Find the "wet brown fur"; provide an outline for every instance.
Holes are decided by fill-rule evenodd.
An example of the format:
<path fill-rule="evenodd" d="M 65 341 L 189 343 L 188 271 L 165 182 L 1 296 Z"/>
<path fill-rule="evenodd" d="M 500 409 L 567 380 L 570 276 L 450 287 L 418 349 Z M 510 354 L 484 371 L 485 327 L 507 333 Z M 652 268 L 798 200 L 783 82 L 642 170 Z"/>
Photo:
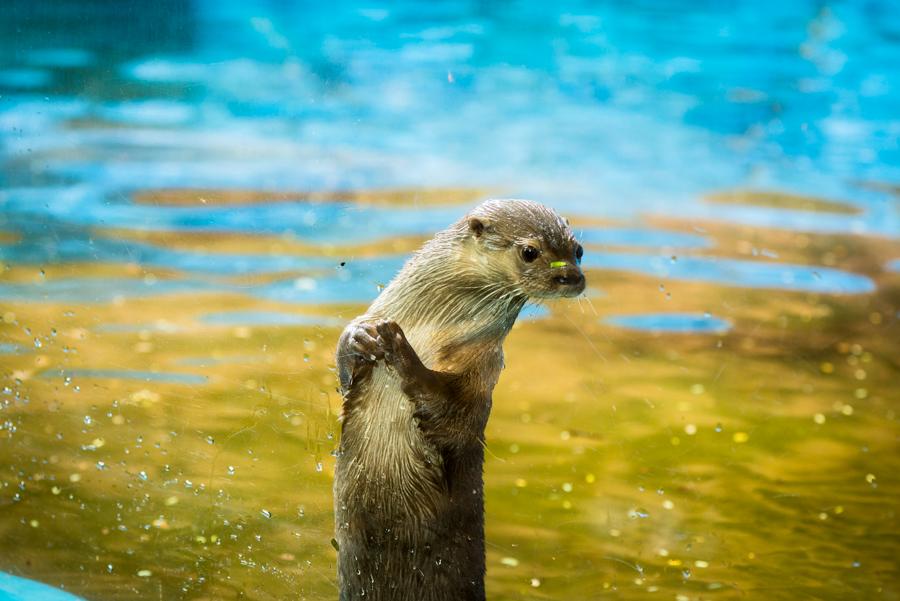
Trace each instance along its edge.
<path fill-rule="evenodd" d="M 334 481 L 340 600 L 401 601 L 484 600 L 483 453 L 484 431 L 491 407 L 491 395 L 503 365 L 502 344 L 526 300 L 577 295 L 585 285 L 575 254 L 579 247 L 566 223 L 553 211 L 535 202 L 516 200 L 487 201 L 429 241 L 415 253 L 364 314 L 347 326 L 338 344 L 337 363 L 343 395 L 342 434 Z M 527 262 L 521 252 L 528 245 L 540 251 L 537 259 Z M 549 267 L 554 261 L 566 261 L 566 267 Z"/>

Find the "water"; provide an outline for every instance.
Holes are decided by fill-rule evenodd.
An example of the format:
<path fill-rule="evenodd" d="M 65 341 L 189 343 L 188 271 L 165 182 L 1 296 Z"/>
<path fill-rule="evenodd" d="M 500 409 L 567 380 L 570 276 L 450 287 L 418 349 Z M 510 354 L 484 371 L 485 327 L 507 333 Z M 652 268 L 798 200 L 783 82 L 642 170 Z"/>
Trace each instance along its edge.
<path fill-rule="evenodd" d="M 530 307 L 506 341 L 506 369 L 495 392 L 486 461 L 488 592 L 491 599 L 553 598 L 792 599 L 898 598 L 898 320 L 900 301 L 900 125 L 900 14 L 890 2 L 586 3 L 343 3 L 326 11 L 309 4 L 191 2 L 123 3 L 7 0 L 0 11 L 0 502 L 0 579 L 24 592 L 26 584 L 2 572 L 51 584 L 89 599 L 336 598 L 330 491 L 339 409 L 332 354 L 341 325 L 360 313 L 420 243 L 487 197 L 537 198 L 566 213 L 583 242 L 589 289 L 583 299 Z"/>
<path fill-rule="evenodd" d="M 51 377 L 62 378 L 68 382 L 74 378 L 79 380 L 83 378 L 96 379 L 135 380 L 150 382 L 172 382 L 190 384 L 203 384 L 207 378 L 199 375 L 129 370 L 107 370 L 73 369 L 74 370 L 46 371 L 42 373 L 42 377 Z"/>
<path fill-rule="evenodd" d="M 661 333 L 723 333 L 730 329 L 729 322 L 720 318 L 709 315 L 670 313 L 662 313 L 658 314 L 613 315 L 606 318 L 605 322 L 626 328 Z"/>

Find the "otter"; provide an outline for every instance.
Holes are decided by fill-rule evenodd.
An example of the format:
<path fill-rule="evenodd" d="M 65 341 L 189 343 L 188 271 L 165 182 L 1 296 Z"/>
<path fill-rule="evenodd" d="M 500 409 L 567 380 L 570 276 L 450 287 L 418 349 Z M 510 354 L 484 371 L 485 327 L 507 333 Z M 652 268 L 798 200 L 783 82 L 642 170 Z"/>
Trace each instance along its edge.
<path fill-rule="evenodd" d="M 335 355 L 342 396 L 342 432 L 336 463 L 334 491 L 340 601 L 405 601 L 484 600 L 485 565 L 483 491 L 484 431 L 491 407 L 492 393 L 503 366 L 503 342 L 526 301 L 580 295 L 586 284 L 580 265 L 583 250 L 566 221 L 554 211 L 536 202 L 521 200 L 489 200 L 435 236 L 415 253 L 364 314 L 353 320 L 341 334 Z"/>

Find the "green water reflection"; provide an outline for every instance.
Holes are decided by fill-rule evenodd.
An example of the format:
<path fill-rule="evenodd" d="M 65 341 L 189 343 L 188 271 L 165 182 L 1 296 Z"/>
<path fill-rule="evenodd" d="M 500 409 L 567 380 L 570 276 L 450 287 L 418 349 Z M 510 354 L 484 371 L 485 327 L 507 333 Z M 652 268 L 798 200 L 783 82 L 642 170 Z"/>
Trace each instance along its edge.
<path fill-rule="evenodd" d="M 507 342 L 507 368 L 495 393 L 485 465 L 490 599 L 646 599 L 799 599 L 897 598 L 900 495 L 897 408 L 899 275 L 882 269 L 898 251 L 896 242 L 855 236 L 816 236 L 707 224 L 718 255 L 740 257 L 749 243 L 771 249 L 784 261 L 829 265 L 870 276 L 877 285 L 875 293 L 847 296 L 738 288 L 688 282 L 666 282 L 631 273 L 596 269 L 588 274 L 594 293 L 587 299 L 552 304 L 547 316 L 518 324 Z M 4 303 L 2 340 L 17 352 L 0 355 L 3 386 L 0 414 L 0 557 L 6 570 L 66 588 L 89 599 L 327 599 L 336 597 L 331 500 L 333 453 L 339 431 L 332 354 L 340 324 L 363 311 L 360 305 L 318 307 L 316 315 L 300 313 L 297 307 L 239 295 L 173 293 L 94 304 Z M 731 330 L 692 334 L 636 331 L 608 324 L 608 315 L 666 312 L 718 315 L 733 324 Z M 37 274 L 34 268 L 11 266 L 2 277 L 9 283 L 81 277 L 145 277 L 126 266 L 72 264 Z M 667 227 L 688 231 L 697 224 L 668 222 Z M 210 320 L 211 313 L 235 316 L 233 320 Z"/>

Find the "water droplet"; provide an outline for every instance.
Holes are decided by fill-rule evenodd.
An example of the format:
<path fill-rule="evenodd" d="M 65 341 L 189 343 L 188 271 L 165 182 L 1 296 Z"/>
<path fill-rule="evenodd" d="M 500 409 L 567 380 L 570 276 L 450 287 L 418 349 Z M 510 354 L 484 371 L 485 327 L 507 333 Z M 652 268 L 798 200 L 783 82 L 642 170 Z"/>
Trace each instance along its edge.
<path fill-rule="evenodd" d="M 233 475 L 235 474 L 235 470 L 234 466 L 230 465 L 227 467 L 227 471 L 228 475 Z"/>
<path fill-rule="evenodd" d="M 35 337 L 34 340 L 34 344 L 35 348 L 40 348 L 42 347 L 42 343 L 39 338 Z"/>
<path fill-rule="evenodd" d="M 87 415 L 85 415 L 83 419 L 84 424 L 89 425 L 93 424 L 92 423 L 92 420 L 91 416 Z"/>
<path fill-rule="evenodd" d="M 107 467 L 104 461 L 98 461 L 96 464 L 97 469 L 101 471 L 105 469 Z"/>
<path fill-rule="evenodd" d="M 315 466 L 315 470 L 318 472 L 322 472 L 323 470 L 323 463 L 321 462 L 316 462 Z"/>
<path fill-rule="evenodd" d="M 141 471 L 138 473 L 138 477 L 143 481 L 147 481 L 148 480 L 148 476 L 146 472 L 145 471 Z"/>
<path fill-rule="evenodd" d="M 632 508 L 628 513 L 628 517 L 631 519 L 645 519 L 649 517 L 649 513 L 646 509 L 640 508 Z"/>
<path fill-rule="evenodd" d="M 206 442 L 211 445 L 215 443 L 213 436 L 212 437 L 211 435 L 206 437 Z"/>

